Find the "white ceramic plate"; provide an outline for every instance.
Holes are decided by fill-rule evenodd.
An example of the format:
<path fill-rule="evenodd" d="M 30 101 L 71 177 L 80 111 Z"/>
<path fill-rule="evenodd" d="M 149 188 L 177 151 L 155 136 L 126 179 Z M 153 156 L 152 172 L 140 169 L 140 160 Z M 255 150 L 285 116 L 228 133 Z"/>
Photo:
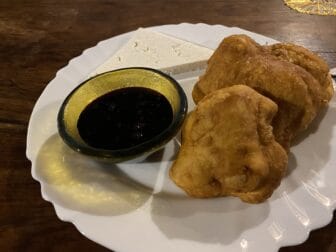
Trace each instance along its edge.
<path fill-rule="evenodd" d="M 59 71 L 56 76 L 48 85 L 36 103 L 29 124 L 27 143 L 27 156 L 32 162 L 32 176 L 41 183 L 42 197 L 53 204 L 60 220 L 72 222 L 80 232 L 90 239 L 113 250 L 122 252 L 161 251 L 194 251 L 275 251 L 282 246 L 293 245 L 303 242 L 308 236 L 310 230 L 326 225 L 331 220 L 336 198 L 336 171 L 335 138 L 336 104 L 334 98 L 331 102 L 329 108 L 321 114 L 306 133 L 306 138 L 291 149 L 289 157 L 289 172 L 273 195 L 267 202 L 257 205 L 250 205 L 232 197 L 214 199 L 200 200 L 189 198 L 168 179 L 168 170 L 179 146 L 175 140 L 170 142 L 163 151 L 140 163 L 112 165 L 97 162 L 74 152 L 64 145 L 57 133 L 56 116 L 63 99 L 98 66 L 102 63 L 130 38 L 131 32 L 101 42 L 95 47 L 85 50 L 82 55 L 70 61 L 68 65 Z M 212 48 L 216 47 L 223 37 L 233 34 L 247 34 L 262 44 L 276 42 L 269 38 L 237 28 L 230 28 L 218 25 L 192 24 L 168 25 L 151 28 L 156 30 Z M 194 107 L 190 97 L 191 88 L 197 79 L 193 78 L 180 80 L 188 95 L 190 108 Z"/>

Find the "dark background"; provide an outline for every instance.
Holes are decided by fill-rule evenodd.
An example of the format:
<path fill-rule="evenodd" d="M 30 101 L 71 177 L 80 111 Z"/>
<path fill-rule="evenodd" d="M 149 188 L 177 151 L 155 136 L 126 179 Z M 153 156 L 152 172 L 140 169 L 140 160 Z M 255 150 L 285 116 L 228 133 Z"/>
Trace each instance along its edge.
<path fill-rule="evenodd" d="M 151 0 L 109 1 L 105 0 L 47 1 L 23 1 L 1 0 L 0 5 L 0 179 L 0 251 L 72 251 L 76 249 L 82 251 L 103 251 L 107 250 L 82 236 L 72 224 L 62 222 L 56 216 L 51 204 L 42 200 L 39 184 L 31 178 L 30 163 L 25 156 L 27 123 L 34 104 L 48 82 L 54 78 L 56 71 L 66 65 L 69 60 L 78 55 L 86 48 L 94 46 L 101 40 L 142 27 L 166 24 L 177 24 L 181 22 L 219 24 L 235 26 L 268 36 L 281 41 L 293 42 L 306 47 L 321 55 L 329 63 L 330 67 L 336 67 L 336 16 L 325 17 L 300 14 L 286 7 L 281 0 L 263 0 L 259 1 L 249 0 L 221 0 L 213 1 L 205 0 L 185 1 Z M 298 251 L 336 251 L 336 218 L 328 226 L 312 232 L 306 242 L 298 246 L 282 248 L 281 252 Z"/>

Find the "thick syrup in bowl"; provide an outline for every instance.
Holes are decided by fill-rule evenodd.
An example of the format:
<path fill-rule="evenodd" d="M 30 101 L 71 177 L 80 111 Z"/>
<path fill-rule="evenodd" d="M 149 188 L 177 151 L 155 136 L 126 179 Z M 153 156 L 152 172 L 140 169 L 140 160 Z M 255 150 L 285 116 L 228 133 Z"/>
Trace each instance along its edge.
<path fill-rule="evenodd" d="M 123 149 L 132 147 L 147 141 L 156 136 L 166 129 L 171 123 L 173 119 L 173 113 L 172 108 L 168 100 L 163 95 L 158 92 L 148 88 L 136 87 L 129 87 L 115 90 L 102 96 L 95 100 L 86 107 L 80 115 L 77 125 L 78 130 L 81 137 L 87 144 L 93 147 L 111 150 Z"/>

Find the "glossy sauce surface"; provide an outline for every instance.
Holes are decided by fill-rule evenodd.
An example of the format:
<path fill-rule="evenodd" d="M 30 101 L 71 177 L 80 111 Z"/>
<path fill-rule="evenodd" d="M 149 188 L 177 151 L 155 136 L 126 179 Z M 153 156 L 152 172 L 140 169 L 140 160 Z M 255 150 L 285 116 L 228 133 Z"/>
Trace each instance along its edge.
<path fill-rule="evenodd" d="M 139 87 L 130 87 L 113 91 L 100 97 L 87 106 L 80 115 L 77 125 L 78 130 L 80 135 L 85 142 L 92 147 L 112 150 L 128 148 L 142 143 L 150 139 L 159 134 L 171 124 L 173 117 L 173 112 L 169 101 L 161 94 L 151 89 Z"/>

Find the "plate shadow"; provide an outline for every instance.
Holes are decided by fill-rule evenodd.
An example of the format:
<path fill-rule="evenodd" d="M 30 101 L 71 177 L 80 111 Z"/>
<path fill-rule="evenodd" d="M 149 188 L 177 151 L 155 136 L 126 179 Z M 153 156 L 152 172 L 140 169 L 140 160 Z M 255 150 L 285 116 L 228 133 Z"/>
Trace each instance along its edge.
<path fill-rule="evenodd" d="M 302 186 L 302 182 L 309 183 L 314 183 L 314 181 L 320 179 L 318 174 L 327 166 L 330 165 L 329 162 L 332 153 L 331 149 L 334 130 L 336 123 L 336 107 L 332 100 L 330 106 L 322 111 L 313 121 L 306 131 L 302 132 L 293 142 L 289 156 L 288 171 L 279 188 L 275 192 L 274 199 L 282 197 L 282 193 L 285 192 L 290 193 Z"/>
<path fill-rule="evenodd" d="M 149 199 L 152 194 L 152 189 L 135 181 L 131 178 L 114 164 L 109 164 L 105 162 L 101 162 L 90 157 L 85 156 L 74 151 L 64 144 L 58 134 L 53 134 L 42 146 L 37 156 L 35 166 L 35 172 L 37 177 L 40 181 L 47 196 L 54 202 L 66 208 L 96 215 L 121 215 L 135 210 L 141 206 Z M 157 174 L 152 174 L 154 180 Z"/>
<path fill-rule="evenodd" d="M 170 239 L 190 240 L 205 243 L 214 243 L 229 244 L 240 237 L 243 232 L 260 224 L 268 217 L 270 211 L 270 207 L 267 201 L 261 204 L 254 205 L 241 202 L 238 198 L 229 197 L 206 199 L 198 199 L 189 197 L 174 185 L 168 176 L 168 167 L 165 172 L 165 177 L 161 191 L 153 196 L 151 207 L 151 217 L 153 221 L 162 232 Z"/>

